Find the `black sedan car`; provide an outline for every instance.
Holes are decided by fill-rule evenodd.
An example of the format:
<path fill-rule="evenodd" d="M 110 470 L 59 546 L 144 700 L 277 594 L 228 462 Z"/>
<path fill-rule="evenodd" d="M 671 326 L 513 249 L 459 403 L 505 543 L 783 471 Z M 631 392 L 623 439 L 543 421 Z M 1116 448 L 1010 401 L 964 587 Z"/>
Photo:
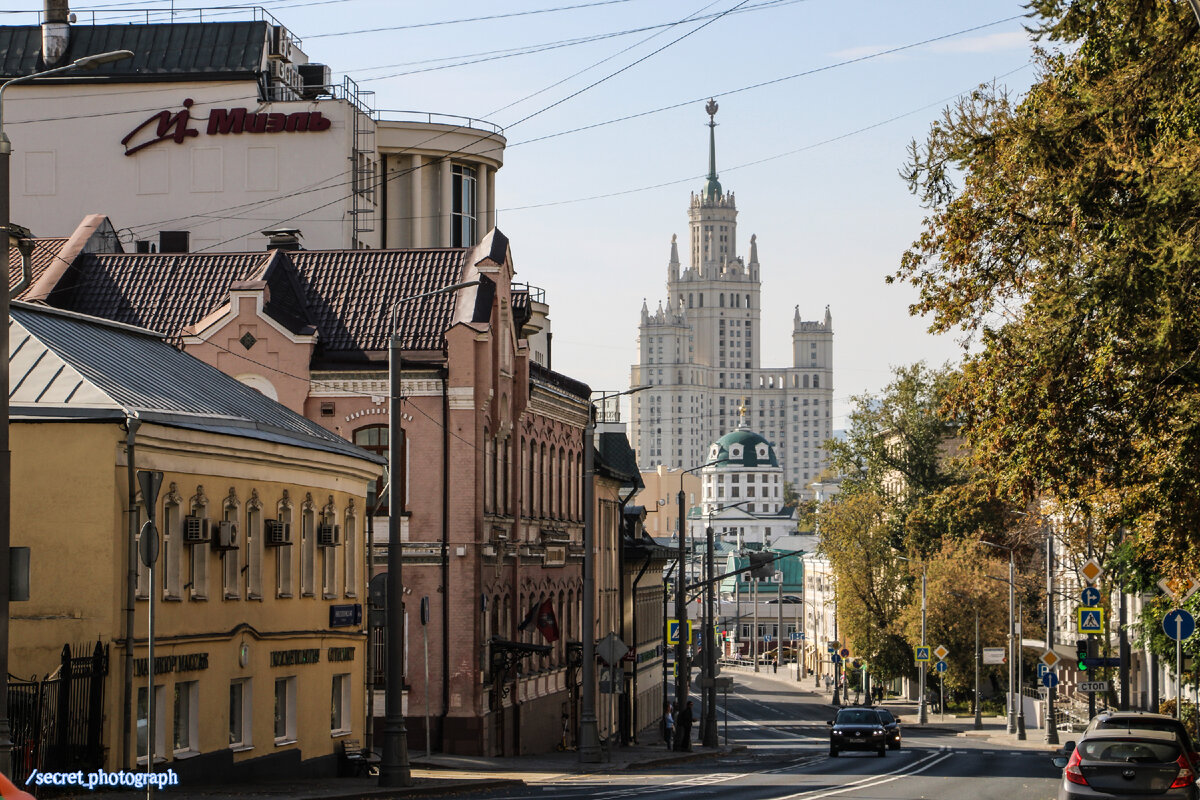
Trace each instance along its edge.
<path fill-rule="evenodd" d="M 842 750 L 873 750 L 881 757 L 885 756 L 888 745 L 888 737 L 877 710 L 869 708 L 843 708 L 837 714 L 836 718 L 828 723 L 831 727 L 830 734 L 830 756 L 837 757 Z"/>

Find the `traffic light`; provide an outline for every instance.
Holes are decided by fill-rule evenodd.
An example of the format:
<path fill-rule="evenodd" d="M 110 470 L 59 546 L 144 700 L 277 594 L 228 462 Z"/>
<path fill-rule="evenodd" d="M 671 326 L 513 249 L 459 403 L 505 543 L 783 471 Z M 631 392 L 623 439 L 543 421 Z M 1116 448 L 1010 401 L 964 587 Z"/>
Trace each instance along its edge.
<path fill-rule="evenodd" d="M 1086 661 L 1088 657 L 1088 639 L 1081 639 L 1076 641 L 1077 665 L 1077 669 L 1081 671 L 1089 670 Z"/>

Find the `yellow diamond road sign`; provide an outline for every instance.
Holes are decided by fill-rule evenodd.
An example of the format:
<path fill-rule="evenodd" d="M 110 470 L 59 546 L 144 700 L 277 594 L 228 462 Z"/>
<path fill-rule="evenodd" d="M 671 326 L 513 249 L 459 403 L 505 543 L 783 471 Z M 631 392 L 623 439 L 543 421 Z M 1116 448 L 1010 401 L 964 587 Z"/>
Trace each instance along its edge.
<path fill-rule="evenodd" d="M 940 645 L 935 648 L 934 653 L 939 660 L 944 660 L 949 653 L 949 651 L 944 645 Z"/>
<path fill-rule="evenodd" d="M 1052 668 L 1062 659 L 1057 653 L 1052 650 L 1046 650 L 1042 655 L 1040 660 L 1049 668 Z"/>
<path fill-rule="evenodd" d="M 1084 577 L 1089 583 L 1093 583 L 1103 574 L 1103 570 L 1098 561 L 1094 558 L 1087 561 L 1081 568 L 1081 572 Z"/>

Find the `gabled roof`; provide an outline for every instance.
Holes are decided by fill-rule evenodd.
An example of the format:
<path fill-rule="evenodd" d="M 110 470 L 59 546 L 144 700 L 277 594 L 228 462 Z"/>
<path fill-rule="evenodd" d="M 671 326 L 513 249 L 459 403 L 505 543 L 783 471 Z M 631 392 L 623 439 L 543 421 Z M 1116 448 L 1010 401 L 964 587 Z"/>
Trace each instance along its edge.
<path fill-rule="evenodd" d="M 478 247 L 399 250 L 258 251 L 247 253 L 139 254 L 81 253 L 51 287 L 39 286 L 38 298 L 52 306 L 176 336 L 193 332 L 193 326 L 228 305 L 230 288 L 253 288 L 254 282 L 265 282 L 270 292 L 264 311 L 296 334 L 318 332 L 316 361 L 366 361 L 367 354 L 387 352 L 393 330 L 392 309 L 397 298 L 414 297 L 466 280 L 476 263 L 507 257 L 508 241 L 499 230 L 492 230 Z M 438 294 L 398 304 L 398 326 L 405 351 L 439 351 L 445 346 L 445 333 L 458 318 L 468 322 L 486 322 L 491 306 L 490 281 L 482 275 L 483 284 L 470 290 Z M 474 300 L 475 305 L 457 315 L 459 300 Z"/>
<path fill-rule="evenodd" d="M 135 54 L 132 58 L 100 66 L 96 70 L 69 75 L 72 81 L 106 80 L 119 82 L 190 78 L 203 80 L 255 76 L 262 68 L 268 25 L 264 20 L 227 22 L 99 25 L 76 24 L 71 26 L 68 48 L 62 63 L 88 55 L 126 49 Z M 31 74 L 45 67 L 41 57 L 42 35 L 40 26 L 2 26 L 0 30 L 0 77 L 6 79 Z"/>
<path fill-rule="evenodd" d="M 644 487 L 634 453 L 624 432 L 609 431 L 607 432 L 598 432 L 596 436 L 596 458 L 595 467 L 597 473 L 606 475 L 622 482 L 623 485 L 634 486 L 640 489 Z"/>
<path fill-rule="evenodd" d="M 157 334 L 107 321 L 15 301 L 11 309 L 10 362 L 11 418 L 15 420 L 118 420 L 130 415 L 160 424 L 313 448 L 378 463 L 385 461 L 169 344 Z"/>

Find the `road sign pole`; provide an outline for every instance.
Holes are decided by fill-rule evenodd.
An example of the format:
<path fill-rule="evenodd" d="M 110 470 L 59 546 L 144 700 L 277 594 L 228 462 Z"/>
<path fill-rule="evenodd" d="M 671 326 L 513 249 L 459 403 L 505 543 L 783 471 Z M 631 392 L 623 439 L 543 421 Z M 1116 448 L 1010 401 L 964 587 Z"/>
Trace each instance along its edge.
<path fill-rule="evenodd" d="M 1046 540 L 1047 619 L 1046 630 L 1046 650 L 1053 652 L 1054 610 L 1053 571 L 1054 552 L 1052 536 L 1047 535 Z M 1044 740 L 1046 744 L 1053 745 L 1059 744 L 1059 740 L 1054 706 L 1056 689 L 1053 685 L 1047 688 L 1047 696 Z"/>
<path fill-rule="evenodd" d="M 923 662 L 920 669 L 918 719 L 918 724 L 926 724 L 928 720 L 925 694 L 926 682 L 927 662 Z M 926 565 L 922 561 L 922 579 L 921 618 L 921 647 L 926 648 L 926 615 L 927 611 L 926 596 Z"/>
<path fill-rule="evenodd" d="M 1183 621 L 1182 615 L 1177 613 L 1176 618 L 1176 691 L 1175 714 L 1176 719 L 1181 719 L 1182 683 L 1182 641 L 1184 637 L 1182 633 Z"/>
<path fill-rule="evenodd" d="M 976 604 L 975 613 L 975 648 L 976 652 L 975 665 L 974 719 L 973 728 L 979 731 L 982 727 L 981 718 L 980 695 L 980 676 L 982 656 L 980 636 L 980 617 L 978 604 Z"/>

